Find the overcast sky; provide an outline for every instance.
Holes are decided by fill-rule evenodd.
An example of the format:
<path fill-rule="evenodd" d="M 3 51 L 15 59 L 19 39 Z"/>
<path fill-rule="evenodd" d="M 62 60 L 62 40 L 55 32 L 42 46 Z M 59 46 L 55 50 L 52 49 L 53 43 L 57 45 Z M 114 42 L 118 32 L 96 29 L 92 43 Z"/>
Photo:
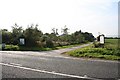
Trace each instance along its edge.
<path fill-rule="evenodd" d="M 0 0 L 0 28 L 5 28 L 9 30 L 11 30 L 11 26 L 12 26 L 16 23 L 21 26 L 23 26 L 24 29 L 28 27 L 26 26 L 29 24 L 39 24 L 39 29 L 43 31 L 44 33 L 49 32 L 50 34 L 52 27 L 57 28 L 59 29 L 59 33 L 61 32 L 61 28 L 63 28 L 66 24 L 69 29 L 70 29 L 69 32 L 72 33 L 78 30 L 82 30 L 84 32 L 89 32 L 93 33 L 94 36 L 97 36 L 99 32 L 106 35 L 107 36 L 113 36 L 118 34 L 118 1 L 120 0 Z"/>

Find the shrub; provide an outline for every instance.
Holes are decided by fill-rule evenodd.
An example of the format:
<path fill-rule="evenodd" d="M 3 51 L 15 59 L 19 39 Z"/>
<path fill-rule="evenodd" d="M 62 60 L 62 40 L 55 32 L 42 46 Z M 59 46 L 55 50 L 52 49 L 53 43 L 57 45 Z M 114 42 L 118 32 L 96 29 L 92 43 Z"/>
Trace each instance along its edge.
<path fill-rule="evenodd" d="M 113 54 L 117 56 L 120 56 L 120 49 L 115 49 L 117 50 L 114 50 Z"/>
<path fill-rule="evenodd" d="M 4 49 L 2 50 L 10 50 L 14 51 L 19 50 L 19 47 L 15 45 L 6 45 Z"/>
<path fill-rule="evenodd" d="M 94 43 L 94 48 L 104 48 L 104 44 L 100 44 L 99 42 L 94 42 L 93 45 Z"/>
<path fill-rule="evenodd" d="M 54 46 L 53 42 L 51 40 L 47 40 L 46 43 L 46 47 L 51 48 L 55 47 Z"/>

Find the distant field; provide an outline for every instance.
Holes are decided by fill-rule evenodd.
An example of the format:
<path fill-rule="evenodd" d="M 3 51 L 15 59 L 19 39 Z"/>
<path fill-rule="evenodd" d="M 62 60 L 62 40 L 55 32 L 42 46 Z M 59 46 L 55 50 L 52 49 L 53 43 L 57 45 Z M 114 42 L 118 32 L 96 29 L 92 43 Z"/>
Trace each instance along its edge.
<path fill-rule="evenodd" d="M 105 39 L 105 48 L 114 48 L 112 49 L 118 48 L 120 44 L 118 42 L 120 39 L 119 40 L 117 39 Z"/>
<path fill-rule="evenodd" d="M 120 48 L 118 48 L 118 39 L 105 39 L 105 43 L 104 48 L 95 48 L 93 44 L 87 47 L 78 49 L 76 50 L 75 50 L 65 53 L 71 56 L 78 57 L 93 58 L 107 59 L 110 60 L 120 60 Z"/>

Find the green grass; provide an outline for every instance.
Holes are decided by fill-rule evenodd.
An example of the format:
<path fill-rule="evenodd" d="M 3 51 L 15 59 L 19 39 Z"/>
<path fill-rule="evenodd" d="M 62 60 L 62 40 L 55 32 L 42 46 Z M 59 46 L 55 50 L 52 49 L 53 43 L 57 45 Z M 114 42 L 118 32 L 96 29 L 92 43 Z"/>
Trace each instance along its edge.
<path fill-rule="evenodd" d="M 7 45 L 6 44 L 5 49 L 2 50 L 15 51 L 46 51 L 53 50 L 53 48 L 46 48 L 34 47 L 27 47 L 15 45 Z"/>
<path fill-rule="evenodd" d="M 52 48 L 48 48 L 34 47 L 28 47 L 15 45 L 7 45 L 6 44 L 5 49 L 2 50 L 15 51 L 47 51 L 60 49 L 69 48 L 81 45 L 82 44 L 76 44 L 74 45 L 61 46 Z"/>
<path fill-rule="evenodd" d="M 105 39 L 105 48 L 108 48 L 115 49 L 120 47 L 117 45 L 120 45 L 118 42 L 120 39 Z"/>
<path fill-rule="evenodd" d="M 19 47 L 16 45 L 5 45 L 5 49 L 3 50 L 19 50 Z"/>
<path fill-rule="evenodd" d="M 107 59 L 110 60 L 120 60 L 120 49 L 118 47 L 118 39 L 106 39 L 105 42 L 105 47 L 103 48 L 94 48 L 93 45 L 90 45 L 90 46 L 79 49 L 78 49 L 71 51 L 67 52 L 66 54 L 70 55 L 71 56 L 78 57 L 93 58 Z"/>

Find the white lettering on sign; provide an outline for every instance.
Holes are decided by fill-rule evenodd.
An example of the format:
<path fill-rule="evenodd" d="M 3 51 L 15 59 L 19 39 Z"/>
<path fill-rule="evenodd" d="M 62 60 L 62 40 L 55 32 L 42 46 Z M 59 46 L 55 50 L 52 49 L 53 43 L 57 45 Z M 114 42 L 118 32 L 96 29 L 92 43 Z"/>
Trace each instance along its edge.
<path fill-rule="evenodd" d="M 100 43 L 103 44 L 104 44 L 104 36 L 100 36 Z"/>

